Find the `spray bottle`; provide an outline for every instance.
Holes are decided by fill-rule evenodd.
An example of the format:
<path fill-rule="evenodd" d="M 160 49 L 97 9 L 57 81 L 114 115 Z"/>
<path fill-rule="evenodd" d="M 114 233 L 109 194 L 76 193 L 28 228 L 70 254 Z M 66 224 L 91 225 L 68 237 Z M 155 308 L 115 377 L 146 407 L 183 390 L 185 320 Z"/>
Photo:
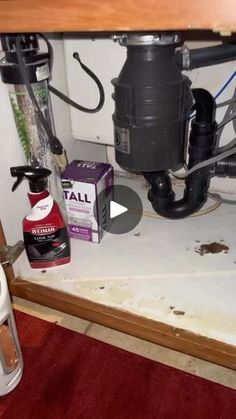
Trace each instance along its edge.
<path fill-rule="evenodd" d="M 51 173 L 50 169 L 42 168 L 36 168 L 29 166 L 19 166 L 10 168 L 12 178 L 13 177 L 17 178 L 12 188 L 12 192 L 16 189 L 24 178 L 28 179 L 30 191 L 28 195 L 32 210 L 23 220 L 23 229 L 25 248 L 30 264 L 32 268 L 47 268 L 65 264 L 70 262 L 70 242 L 67 228 L 64 219 L 56 202 L 47 190 L 48 178 Z"/>

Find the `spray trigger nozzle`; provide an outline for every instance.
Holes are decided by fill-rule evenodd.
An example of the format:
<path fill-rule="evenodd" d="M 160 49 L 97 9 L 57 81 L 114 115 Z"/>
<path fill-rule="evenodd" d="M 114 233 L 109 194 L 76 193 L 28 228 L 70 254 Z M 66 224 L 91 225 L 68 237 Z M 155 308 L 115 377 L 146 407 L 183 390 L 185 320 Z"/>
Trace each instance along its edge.
<path fill-rule="evenodd" d="M 12 187 L 12 191 L 15 191 L 24 178 L 25 178 L 29 181 L 30 191 L 34 193 L 38 193 L 43 191 L 46 189 L 47 185 L 47 179 L 51 172 L 49 169 L 44 168 L 40 167 L 41 168 L 35 168 L 31 166 L 19 166 L 15 167 L 10 167 L 11 176 L 17 178 L 15 182 Z"/>
<path fill-rule="evenodd" d="M 20 176 L 19 178 L 18 176 L 12 187 L 12 192 L 14 192 L 17 188 L 24 178 L 24 176 Z"/>

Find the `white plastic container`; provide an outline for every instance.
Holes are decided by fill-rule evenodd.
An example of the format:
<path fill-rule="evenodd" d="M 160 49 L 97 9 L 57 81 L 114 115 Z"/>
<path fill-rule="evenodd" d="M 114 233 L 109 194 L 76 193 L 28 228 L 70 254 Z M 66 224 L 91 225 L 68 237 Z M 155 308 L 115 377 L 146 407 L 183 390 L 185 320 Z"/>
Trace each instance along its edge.
<path fill-rule="evenodd" d="M 5 274 L 1 264 L 0 265 L 0 396 L 7 394 L 15 388 L 19 382 L 22 376 L 23 366 L 23 360 L 13 313 L 6 280 Z"/>

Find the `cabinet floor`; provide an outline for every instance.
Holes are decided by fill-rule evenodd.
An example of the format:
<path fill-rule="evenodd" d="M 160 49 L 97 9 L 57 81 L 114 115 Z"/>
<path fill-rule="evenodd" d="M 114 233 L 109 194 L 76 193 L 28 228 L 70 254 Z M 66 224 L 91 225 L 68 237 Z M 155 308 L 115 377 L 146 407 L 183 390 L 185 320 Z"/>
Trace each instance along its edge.
<path fill-rule="evenodd" d="M 231 205 L 222 205 L 214 211 L 207 214 L 176 221 L 160 218 L 153 210 L 147 198 L 148 187 L 144 179 L 138 176 L 116 173 L 115 180 L 116 185 L 125 185 L 137 192 L 143 202 L 144 214 L 139 224 L 130 232 L 123 234 L 114 234 L 106 233 L 100 244 L 74 239 L 70 240 L 72 255 L 70 264 L 48 269 L 31 269 L 24 251 L 14 265 L 15 276 L 34 284 L 82 298 L 94 303 L 124 311 L 180 329 L 230 345 L 236 345 L 235 325 L 236 311 L 235 299 L 236 291 L 235 271 L 236 267 L 236 226 L 235 207 Z M 175 186 L 176 193 L 182 196 L 184 191 L 181 185 Z M 205 206 L 205 210 L 213 207 L 210 199 Z"/>

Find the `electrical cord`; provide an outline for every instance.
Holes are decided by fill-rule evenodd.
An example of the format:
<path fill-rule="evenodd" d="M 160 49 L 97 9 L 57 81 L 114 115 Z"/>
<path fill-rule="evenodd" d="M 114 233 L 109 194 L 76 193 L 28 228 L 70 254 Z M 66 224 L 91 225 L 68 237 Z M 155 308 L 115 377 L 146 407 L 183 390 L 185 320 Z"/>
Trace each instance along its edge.
<path fill-rule="evenodd" d="M 231 82 L 234 78 L 236 75 L 236 69 L 229 78 L 218 92 L 215 96 L 215 98 L 214 96 L 215 100 L 221 95 Z"/>
<path fill-rule="evenodd" d="M 219 152 L 220 148 L 219 146 L 222 135 L 225 125 L 226 124 L 224 124 L 235 111 L 235 105 L 233 102 L 229 104 L 227 108 L 223 118 L 220 124 L 222 124 L 221 128 L 218 128 L 217 135 L 216 147 Z M 234 92 L 232 97 L 231 100 L 236 98 L 236 89 L 234 89 Z M 236 133 L 236 130 L 235 131 Z"/>
<path fill-rule="evenodd" d="M 183 179 L 196 171 L 201 169 L 207 166 L 212 165 L 217 162 L 236 153 L 236 146 L 234 146 L 229 149 L 223 152 L 208 159 L 201 162 L 194 166 L 190 169 L 186 171 L 185 175 L 178 175 L 180 179 Z"/>
<path fill-rule="evenodd" d="M 94 73 L 84 64 L 82 62 L 77 51 L 73 55 L 74 59 L 76 59 L 79 63 L 82 69 L 94 80 L 97 85 L 99 91 L 100 97 L 98 105 L 94 108 L 87 108 L 77 103 L 65 95 L 53 86 L 49 85 L 49 89 L 52 93 L 56 95 L 62 100 L 71 106 L 72 106 L 78 110 L 83 112 L 90 113 L 95 113 L 99 111 L 103 106 L 105 101 L 105 95 L 103 87 L 100 81 Z"/>
<path fill-rule="evenodd" d="M 230 99 L 223 102 L 221 102 L 217 104 L 216 105 L 217 108 L 224 107 L 236 102 L 236 99 L 234 98 L 232 99 Z"/>
<path fill-rule="evenodd" d="M 225 125 L 232 121 L 233 123 L 234 129 L 236 133 L 236 129 L 236 89 L 235 87 L 233 95 L 230 101 L 229 105 L 221 122 L 218 126 L 217 139 L 217 146 L 216 150 L 217 154 L 209 159 L 196 165 L 185 173 L 185 176 L 187 176 L 195 171 L 207 166 L 215 163 L 219 161 L 236 153 L 236 137 L 229 143 L 223 147 L 219 147 L 220 140 L 224 129 Z M 232 76 L 236 74 L 235 71 Z M 231 81 L 233 78 L 231 76 Z"/>
<path fill-rule="evenodd" d="M 236 114 L 233 114 L 232 116 L 225 121 L 221 123 L 218 125 L 218 129 L 220 129 L 226 125 L 227 124 L 234 120 L 236 118 Z"/>
<path fill-rule="evenodd" d="M 182 175 L 182 174 L 175 175 L 176 178 L 181 180 L 184 179 L 188 176 L 196 171 L 201 169 L 207 166 L 212 165 L 217 162 L 232 155 L 236 153 L 236 145 L 233 146 L 228 149 L 227 149 L 219 154 L 212 157 L 199 163 L 188 170 L 186 170 L 185 174 Z M 236 143 L 236 138 L 233 140 L 232 141 L 235 145 Z M 172 173 L 171 173 L 172 175 L 174 174 Z"/>
<path fill-rule="evenodd" d="M 223 204 L 232 205 L 236 205 L 236 200 L 233 200 L 222 198 L 222 202 Z"/>
<path fill-rule="evenodd" d="M 220 140 L 224 129 L 225 125 L 232 121 L 236 133 L 236 87 L 232 97 L 229 101 L 229 105 L 221 122 L 217 128 L 217 135 L 216 154 L 210 158 L 199 163 L 188 170 L 186 170 L 185 174 L 181 174 L 177 175 L 179 179 L 183 179 L 196 171 L 215 163 L 219 161 L 236 153 L 236 137 L 229 143 L 223 147 L 219 147 Z M 233 76 L 231 79 L 232 80 Z"/>
<path fill-rule="evenodd" d="M 78 110 L 87 113 L 95 113 L 101 110 L 105 102 L 105 94 L 104 89 L 102 84 L 98 78 L 81 60 L 78 52 L 74 52 L 73 58 L 78 61 L 81 67 L 91 78 L 96 84 L 98 88 L 100 97 L 98 105 L 94 108 L 88 108 L 81 105 L 71 99 L 63 93 L 54 87 L 49 84 L 49 90 L 58 97 L 66 103 Z M 50 68 L 50 73 L 52 73 L 53 61 L 53 50 L 52 46 L 50 42 L 45 35 L 40 33 L 39 35 L 45 42 L 47 46 L 49 56 Z"/>
<path fill-rule="evenodd" d="M 217 148 L 218 153 L 219 152 L 223 152 L 232 148 L 235 146 L 236 146 L 236 137 L 234 137 L 229 143 L 223 146 Z"/>

